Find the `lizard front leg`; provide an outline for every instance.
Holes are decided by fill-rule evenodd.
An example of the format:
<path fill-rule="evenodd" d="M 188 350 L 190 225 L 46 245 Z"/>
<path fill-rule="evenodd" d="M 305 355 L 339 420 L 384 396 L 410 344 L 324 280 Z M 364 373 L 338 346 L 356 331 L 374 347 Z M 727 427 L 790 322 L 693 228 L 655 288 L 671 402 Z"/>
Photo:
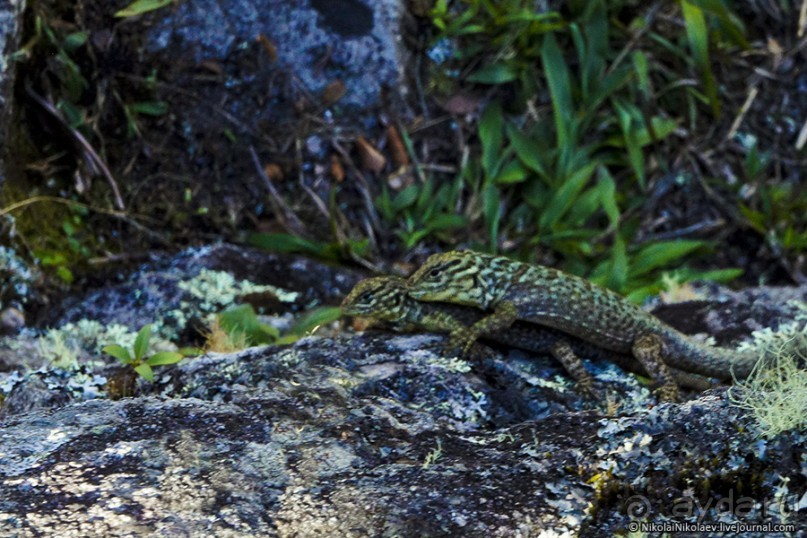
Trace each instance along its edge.
<path fill-rule="evenodd" d="M 646 370 L 653 380 L 660 383 L 659 392 L 659 396 L 662 400 L 669 401 L 676 401 L 678 398 L 678 387 L 672 372 L 663 359 L 663 345 L 660 337 L 653 334 L 647 334 L 637 337 L 631 349 L 633 354 Z"/>
<path fill-rule="evenodd" d="M 516 321 L 518 316 L 515 304 L 509 301 L 503 301 L 496 306 L 493 313 L 479 320 L 469 327 L 460 327 L 453 330 L 450 335 L 450 346 L 461 351 L 464 354 L 468 353 L 472 344 L 483 334 L 495 335 L 497 331 L 505 330 L 509 327 Z"/>

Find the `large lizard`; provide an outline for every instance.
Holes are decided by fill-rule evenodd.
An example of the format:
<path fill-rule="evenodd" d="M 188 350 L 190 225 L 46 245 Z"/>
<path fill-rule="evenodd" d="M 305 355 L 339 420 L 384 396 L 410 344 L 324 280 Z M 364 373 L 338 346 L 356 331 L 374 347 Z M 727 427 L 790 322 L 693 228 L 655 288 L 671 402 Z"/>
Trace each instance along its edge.
<path fill-rule="evenodd" d="M 343 301 L 342 308 L 345 315 L 364 317 L 390 323 L 400 330 L 422 330 L 445 333 L 464 329 L 483 319 L 486 314 L 480 309 L 450 303 L 417 301 L 408 296 L 406 280 L 396 277 L 388 276 L 371 278 L 360 281 Z M 609 351 L 554 329 L 527 322 L 516 322 L 506 330 L 484 335 L 485 339 L 504 345 L 542 354 L 550 354 L 560 362 L 582 389 L 592 392 L 594 380 L 584 366 L 580 356 L 598 360 L 608 360 L 627 370 L 646 376 L 646 370 L 635 360 L 626 354 Z M 673 369 L 673 374 L 679 385 L 698 390 L 704 390 L 712 385 L 702 377 Z"/>
<path fill-rule="evenodd" d="M 595 285 L 586 280 L 551 268 L 515 261 L 508 258 L 469 251 L 454 251 L 431 256 L 408 280 L 408 294 L 417 300 L 448 302 L 474 307 L 490 312 L 486 316 L 470 325 L 452 330 L 452 342 L 464 350 L 483 334 L 505 334 L 517 319 L 553 328 L 607 350 L 633 355 L 660 385 L 661 396 L 668 400 L 677 398 L 677 388 L 669 366 L 723 380 L 747 377 L 757 362 L 757 356 L 702 344 L 670 327 L 649 313 L 612 291 Z"/>

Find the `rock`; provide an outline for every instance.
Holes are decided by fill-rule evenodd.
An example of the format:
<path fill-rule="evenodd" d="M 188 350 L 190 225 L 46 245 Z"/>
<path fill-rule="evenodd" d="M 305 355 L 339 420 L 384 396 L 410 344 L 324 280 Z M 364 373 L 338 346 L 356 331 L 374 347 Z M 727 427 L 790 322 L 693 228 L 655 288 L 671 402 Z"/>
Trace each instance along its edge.
<path fill-rule="evenodd" d="M 807 311 L 804 306 L 807 302 L 807 285 L 787 287 L 762 286 L 735 291 L 715 284 L 708 284 L 703 286 L 702 294 L 706 297 L 702 300 L 665 304 L 653 308 L 653 313 L 661 319 L 687 334 L 706 333 L 715 337 L 716 342 L 721 345 L 729 344 L 745 339 L 753 332 L 768 328 L 775 330 L 782 325 L 799 318 L 807 322 Z"/>
<path fill-rule="evenodd" d="M 230 72 L 232 85 L 242 86 L 243 91 L 231 93 L 227 111 L 237 116 L 254 117 L 255 103 L 248 88 L 270 90 L 264 97 L 273 100 L 287 100 L 283 86 L 271 83 L 273 78 L 296 80 L 316 97 L 335 80 L 341 81 L 346 91 L 338 103 L 355 111 L 364 111 L 379 105 L 383 88 L 398 92 L 402 86 L 403 66 L 401 62 L 406 56 L 400 44 L 400 2 L 396 0 L 369 2 L 362 0 L 312 0 L 292 3 L 280 0 L 243 1 L 233 0 L 225 4 L 211 0 L 179 4 L 176 9 L 159 13 L 146 33 L 146 52 L 162 59 L 167 53 L 192 70 L 206 61 L 217 60 L 226 70 L 249 57 L 258 65 L 249 73 Z M 259 117 L 270 121 L 278 111 L 274 105 L 259 110 Z"/>
<path fill-rule="evenodd" d="M 799 510 L 805 479 L 807 439 L 803 433 L 784 433 L 769 441 L 755 439 L 748 419 L 728 401 L 725 388 L 712 390 L 685 404 L 628 405 L 629 415 L 607 415 L 593 403 L 554 401 L 551 413 L 533 404 L 561 391 L 515 390 L 523 405 L 513 408 L 484 381 L 485 373 L 443 360 L 428 351 L 435 338 L 379 334 L 337 339 L 307 338 L 290 347 L 253 348 L 236 354 L 203 357 L 160 372 L 154 385 L 141 384 L 141 396 L 117 401 L 93 400 L 6 418 L 0 429 L 0 534 L 11 536 L 115 536 L 156 535 L 213 536 L 522 536 L 555 535 L 606 536 L 625 532 L 631 522 L 642 518 L 655 523 L 698 520 L 752 523 L 784 520 L 777 498 L 791 510 L 786 522 L 804 529 L 807 512 Z M 509 364 L 528 386 L 530 364 Z M 753 513 L 739 509 L 739 502 L 752 503 Z M 490 356 L 487 370 L 503 358 Z M 633 398 L 624 391 L 617 398 Z"/>
<path fill-rule="evenodd" d="M 50 309 L 38 324 L 57 327 L 84 319 L 97 320 L 124 325 L 133 330 L 162 319 L 179 333 L 187 328 L 184 324 L 200 315 L 228 307 L 240 296 L 252 294 L 250 302 L 266 307 L 267 313 L 297 312 L 319 305 L 337 305 L 360 277 L 358 273 L 340 269 L 300 256 L 267 253 L 259 250 L 231 245 L 213 245 L 190 248 L 176 255 L 158 256 L 122 281 L 101 286 L 78 296 L 66 298 L 60 307 Z M 208 278 L 199 278 L 202 270 L 209 270 Z"/>
<path fill-rule="evenodd" d="M 0 3 L 0 52 L 0 92 L 0 147 L 6 148 L 7 127 L 14 109 L 11 97 L 14 81 L 14 67 L 15 63 L 11 58 L 11 54 L 19 50 L 22 25 L 22 13 L 26 6 L 26 1 Z M 4 155 L 0 155 L 0 193 L 5 179 L 5 166 L 3 161 Z"/>

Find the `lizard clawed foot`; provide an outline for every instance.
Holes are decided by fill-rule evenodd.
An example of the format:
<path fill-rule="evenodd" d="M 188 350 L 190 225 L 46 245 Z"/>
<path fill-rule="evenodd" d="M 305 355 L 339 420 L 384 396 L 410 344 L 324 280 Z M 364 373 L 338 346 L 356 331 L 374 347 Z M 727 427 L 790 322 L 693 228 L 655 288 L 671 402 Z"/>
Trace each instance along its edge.
<path fill-rule="evenodd" d="M 660 401 L 674 403 L 682 401 L 678 387 L 673 383 L 671 384 L 666 384 L 662 385 L 653 391 L 654 393 Z"/>
<path fill-rule="evenodd" d="M 467 334 L 458 334 L 455 332 L 450 335 L 449 341 L 445 348 L 447 352 L 449 350 L 454 352 L 457 356 L 462 357 L 469 355 L 475 342 L 476 338 Z"/>

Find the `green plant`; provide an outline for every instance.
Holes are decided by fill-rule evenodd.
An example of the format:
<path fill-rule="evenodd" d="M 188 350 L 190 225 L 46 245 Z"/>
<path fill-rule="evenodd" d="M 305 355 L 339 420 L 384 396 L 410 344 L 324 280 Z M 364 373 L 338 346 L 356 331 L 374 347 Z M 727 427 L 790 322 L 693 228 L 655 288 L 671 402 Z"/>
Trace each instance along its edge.
<path fill-rule="evenodd" d="M 340 319 L 341 315 L 341 309 L 337 307 L 321 307 L 310 310 L 300 315 L 289 331 L 281 336 L 278 329 L 260 321 L 252 306 L 246 304 L 233 307 L 218 314 L 211 328 L 211 336 L 215 336 L 215 340 L 220 343 L 220 347 L 242 349 L 250 346 L 266 344 L 275 344 L 282 345 L 292 343 L 314 330 L 319 326 Z M 217 334 L 218 330 L 225 334 Z"/>
<path fill-rule="evenodd" d="M 151 325 L 147 324 L 138 331 L 133 347 L 131 352 L 123 346 L 116 344 L 108 345 L 103 348 L 103 352 L 108 354 L 116 358 L 125 365 L 131 366 L 138 375 L 149 381 L 153 381 L 154 376 L 153 367 L 163 365 L 168 365 L 177 363 L 183 359 L 183 355 L 176 352 L 164 351 L 158 352 L 148 355 L 149 342 L 151 337 Z"/>
<path fill-rule="evenodd" d="M 216 316 L 219 326 L 229 335 L 231 340 L 244 343 L 248 346 L 261 345 L 275 342 L 279 336 L 279 329 L 264 323 L 260 322 L 252 306 L 248 304 L 243 304 L 227 309 Z"/>
<path fill-rule="evenodd" d="M 747 137 L 740 141 L 746 148 L 746 155 L 743 165 L 743 174 L 746 181 L 744 189 L 751 191 L 745 196 L 746 200 L 739 203 L 740 212 L 749 226 L 763 237 L 766 244 L 775 255 L 784 259 L 795 259 L 807 250 L 807 188 L 802 184 L 787 182 L 778 182 L 767 177 L 771 157 L 767 153 L 759 151 L 757 140 Z"/>
<path fill-rule="evenodd" d="M 115 13 L 115 17 L 123 18 L 136 16 L 165 7 L 174 2 L 174 0 L 136 0 L 125 8 Z"/>
<path fill-rule="evenodd" d="M 297 236 L 285 233 L 252 233 L 246 239 L 249 244 L 271 252 L 301 253 L 332 261 L 340 261 L 362 256 L 367 252 L 369 244 L 368 239 L 355 240 L 349 239 L 339 242 L 332 242 L 326 243 L 313 241 Z"/>
<path fill-rule="evenodd" d="M 471 246 L 496 252 L 504 247 L 523 259 L 536 258 L 536 251 L 551 251 L 560 255 L 567 271 L 590 275 L 592 279 L 639 300 L 661 286 L 664 269 L 708 248 L 708 243 L 694 240 L 635 242 L 652 181 L 670 169 L 666 154 L 697 120 L 702 108 L 719 115 L 718 90 L 711 67 L 714 54 L 746 45 L 741 23 L 721 1 L 703 2 L 683 0 L 677 5 L 682 27 L 654 25 L 655 10 L 642 12 L 623 2 L 575 1 L 568 3 L 568 12 L 536 12 L 534 1 L 438 0 L 430 13 L 438 32 L 438 44 L 453 39 L 454 56 L 440 68 L 445 72 L 462 74 L 453 85 L 472 83 L 489 87 L 494 95 L 508 94 L 507 100 L 494 98 L 487 104 L 477 123 L 478 156 L 467 160 L 454 183 L 431 179 L 409 187 L 391 198 L 385 189 L 376 203 L 381 215 L 399 225 L 396 232 L 408 249 L 427 237 L 447 242 L 457 241 L 456 228 L 468 229 L 475 241 Z M 699 273 L 682 266 L 675 279 L 710 278 L 728 280 L 739 275 L 739 270 Z M 437 229 L 428 223 L 444 214 L 452 214 L 452 228 Z M 700 86 L 679 83 L 685 77 L 701 79 Z M 620 22 L 630 12 L 636 13 L 626 26 Z M 445 75 L 434 79 L 445 88 Z"/>

